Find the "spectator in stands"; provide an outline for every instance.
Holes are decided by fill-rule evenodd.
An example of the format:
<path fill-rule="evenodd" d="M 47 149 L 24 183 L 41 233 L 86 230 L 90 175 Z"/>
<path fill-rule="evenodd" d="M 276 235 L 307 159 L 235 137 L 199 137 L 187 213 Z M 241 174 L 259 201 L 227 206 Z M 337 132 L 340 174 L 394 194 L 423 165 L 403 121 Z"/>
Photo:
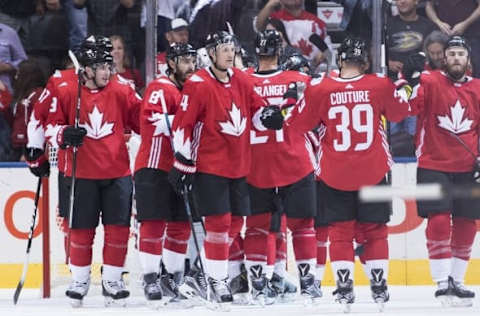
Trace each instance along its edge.
<path fill-rule="evenodd" d="M 19 160 L 23 153 L 27 142 L 27 126 L 34 104 L 40 96 L 46 83 L 45 77 L 38 63 L 34 60 L 25 60 L 20 63 L 14 82 L 13 107 L 13 118 L 11 136 L 12 146 L 15 153 L 15 160 Z"/>
<path fill-rule="evenodd" d="M 92 0 L 73 0 L 76 8 L 87 8 L 88 16 L 88 34 L 102 35 L 105 36 L 119 35 L 123 37 L 127 46 L 125 47 L 133 47 L 133 40 L 131 32 L 129 28 L 128 19 L 128 10 L 134 6 L 136 0 L 104 0 L 100 1 Z"/>
<path fill-rule="evenodd" d="M 131 69 L 131 61 L 126 51 L 124 39 L 118 35 L 114 35 L 110 37 L 113 48 L 112 53 L 115 70 L 118 74 L 125 78 L 133 81 L 135 85 L 137 91 L 142 91 L 145 85 L 140 73 L 138 69 Z"/>
<path fill-rule="evenodd" d="M 282 48 L 281 54 L 279 58 L 278 64 L 281 65 L 286 62 L 289 57 L 295 54 L 302 53 L 298 49 L 292 46 L 289 40 L 283 23 L 281 20 L 274 18 L 269 18 L 265 29 L 271 29 L 275 30 L 279 32 L 282 38 Z"/>
<path fill-rule="evenodd" d="M 403 66 L 409 55 L 422 51 L 423 47 L 424 38 L 436 28 L 434 24 L 426 18 L 418 15 L 417 12 L 418 0 L 394 0 L 398 10 L 398 15 L 390 18 L 387 22 L 387 33 L 388 67 L 390 76 L 395 77 L 402 70 Z"/>
<path fill-rule="evenodd" d="M 180 18 L 176 18 L 171 21 L 168 26 L 168 30 L 165 34 L 165 38 L 169 46 L 174 43 L 189 43 L 189 32 L 188 27 L 189 27 L 188 23 L 184 20 Z M 166 75 L 167 66 L 166 57 L 166 51 L 157 53 L 157 75 Z"/>
<path fill-rule="evenodd" d="M 435 30 L 425 38 L 424 43 L 424 51 L 427 59 L 425 67 L 425 70 L 440 70 L 444 69 L 445 63 L 445 56 L 444 52 L 446 44 L 449 38 L 446 34 L 438 30 Z"/>
<path fill-rule="evenodd" d="M 8 1 L 0 1 L 0 22 L 9 26 L 17 32 L 21 40 L 23 45 L 25 45 L 28 36 L 29 26 L 29 17 L 36 13 L 41 13 L 43 6 L 43 0 L 10 0 Z"/>
<path fill-rule="evenodd" d="M 417 53 L 423 50 L 424 39 L 436 28 L 434 24 L 426 18 L 418 15 L 417 12 L 418 0 L 395 0 L 399 15 L 390 18 L 387 22 L 387 33 L 388 69 L 389 75 L 395 79 L 402 70 L 404 63 L 411 54 Z M 416 130 L 416 117 L 411 116 L 399 123 L 391 123 L 390 127 L 392 150 L 394 156 L 414 156 L 414 147 L 413 140 Z"/>
<path fill-rule="evenodd" d="M 11 144 L 10 133 L 12 120 L 13 120 L 11 112 L 10 105 L 12 98 L 11 94 L 4 83 L 0 79 L 0 162 L 5 161 L 11 161 L 12 146 Z"/>
<path fill-rule="evenodd" d="M 204 0 L 202 1 L 197 1 L 192 10 L 189 22 L 189 29 L 195 31 L 190 34 L 190 44 L 196 49 L 203 47 L 207 35 L 212 34 L 220 30 L 227 30 L 226 22 L 229 22 L 236 34 L 239 32 L 240 18 L 247 0 Z"/>
<path fill-rule="evenodd" d="M 87 35 L 87 12 L 86 8 L 80 9 L 75 8 L 74 4 L 74 0 L 60 0 L 65 12 L 67 19 L 69 30 L 69 49 L 76 52 Z M 46 0 L 47 2 L 50 1 L 60 1 L 58 0 Z"/>
<path fill-rule="evenodd" d="M 449 36 L 457 35 L 461 35 L 466 38 L 470 45 L 472 53 L 470 59 L 473 65 L 473 76 L 480 79 L 480 2 L 476 0 L 427 0 L 426 9 L 427 16 L 437 25 L 440 30 Z"/>
<path fill-rule="evenodd" d="M 326 24 L 315 15 L 308 12 L 303 9 L 304 0 L 269 0 L 262 10 L 258 14 L 254 21 L 254 26 L 256 30 L 263 31 L 268 23 L 268 18 L 271 17 L 279 19 L 284 23 L 287 35 L 292 45 L 300 50 L 304 56 L 312 62 L 312 66 L 315 67 L 325 60 L 328 47 L 324 40 L 327 38 L 326 28 Z M 316 40 L 311 39 L 313 34 Z"/>
<path fill-rule="evenodd" d="M 0 24 L 0 79 L 6 86 L 11 93 L 12 91 L 11 77 L 16 73 L 18 66 L 23 60 L 27 59 L 24 49 L 17 34 L 14 29 L 4 24 Z"/>

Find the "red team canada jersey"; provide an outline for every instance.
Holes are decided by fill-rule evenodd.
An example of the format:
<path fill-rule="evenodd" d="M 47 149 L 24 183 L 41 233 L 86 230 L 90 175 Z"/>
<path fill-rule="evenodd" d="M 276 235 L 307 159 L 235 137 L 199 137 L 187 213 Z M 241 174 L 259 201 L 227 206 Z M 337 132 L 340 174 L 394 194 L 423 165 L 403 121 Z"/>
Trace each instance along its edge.
<path fill-rule="evenodd" d="M 251 157 L 250 146 L 250 135 L 252 116 L 265 104 L 261 97 L 255 92 L 249 76 L 237 68 L 228 69 L 230 79 L 228 83 L 222 83 L 217 80 L 208 68 L 198 71 L 190 77 L 184 85 L 182 99 L 174 119 L 173 128 L 175 150 L 187 158 L 195 161 L 198 172 L 206 173 L 233 179 L 244 177 L 249 173 Z"/>
<path fill-rule="evenodd" d="M 77 151 L 77 177 L 88 179 L 112 179 L 130 175 L 128 150 L 124 138 L 124 129 L 130 128 L 139 133 L 139 112 L 141 100 L 129 82 L 117 76 L 112 76 L 108 84 L 103 89 L 91 90 L 84 86 L 82 87 L 79 125 L 87 130 L 87 134 L 83 140 L 83 144 Z M 47 121 L 47 128 L 46 135 L 54 146 L 58 146 L 57 139 L 60 128 L 67 125 L 74 125 L 77 97 L 77 84 L 72 82 L 64 85 L 60 84 L 57 88 L 58 101 L 55 106 L 52 105 Z M 62 170 L 66 176 L 71 176 L 71 170 L 72 148 L 68 148 L 65 152 L 65 165 Z"/>
<path fill-rule="evenodd" d="M 152 81 L 148 87 L 143 100 L 140 115 L 140 133 L 142 141 L 135 162 L 135 172 L 143 168 L 152 168 L 167 171 L 171 169 L 173 162 L 173 155 L 170 137 L 165 134 L 165 132 L 160 130 L 160 121 L 165 120 L 165 116 L 162 106 L 163 101 L 169 114 L 174 114 L 176 111 L 181 98 L 181 93 L 172 81 L 167 77 L 162 77 Z"/>
<path fill-rule="evenodd" d="M 321 51 L 309 41 L 310 36 L 314 34 L 318 35 L 321 39 L 325 39 L 327 35 L 326 24 L 316 16 L 306 11 L 302 11 L 301 15 L 297 17 L 293 16 L 287 11 L 282 9 L 272 14 L 271 17 L 281 20 L 285 26 L 287 36 L 293 46 L 299 49 L 305 57 L 311 60 Z"/>
<path fill-rule="evenodd" d="M 252 147 L 252 165 L 251 170 L 247 178 L 248 183 L 259 188 L 269 188 L 288 185 L 298 181 L 313 171 L 312 160 L 313 153 L 310 144 L 302 133 L 300 133 L 287 126 L 280 130 L 271 130 L 259 131 L 254 128 L 250 131 L 250 140 Z M 283 101 L 283 96 L 291 82 L 308 82 L 310 77 L 295 71 L 278 71 L 268 74 L 253 74 L 251 75 L 255 90 L 269 105 L 280 105 Z"/>
<path fill-rule="evenodd" d="M 304 99 L 300 100 L 292 115 L 291 124 L 293 128 L 297 128 L 305 132 L 321 124 L 325 125 L 320 132 L 319 165 L 319 178 L 333 188 L 346 191 L 355 191 L 365 185 L 373 185 L 379 183 L 389 169 L 392 163 L 385 132 L 382 124 L 381 115 L 385 115 L 388 120 L 396 122 L 400 121 L 411 113 L 410 106 L 405 97 L 401 96 L 392 82 L 387 78 L 374 74 L 359 76 L 351 79 L 333 78 L 323 78 L 313 79 L 310 86 L 306 89 Z"/>
<path fill-rule="evenodd" d="M 473 154 L 478 155 L 478 150 L 480 111 L 480 80 L 467 77 L 466 83 L 453 83 L 444 72 L 438 71 L 430 72 L 426 71 L 422 74 L 418 94 L 412 97 L 411 103 L 418 107 L 417 126 L 416 153 L 418 161 L 418 167 L 448 172 L 466 172 L 471 171 L 474 165 L 474 159 L 453 134 L 457 135 L 468 147 Z"/>

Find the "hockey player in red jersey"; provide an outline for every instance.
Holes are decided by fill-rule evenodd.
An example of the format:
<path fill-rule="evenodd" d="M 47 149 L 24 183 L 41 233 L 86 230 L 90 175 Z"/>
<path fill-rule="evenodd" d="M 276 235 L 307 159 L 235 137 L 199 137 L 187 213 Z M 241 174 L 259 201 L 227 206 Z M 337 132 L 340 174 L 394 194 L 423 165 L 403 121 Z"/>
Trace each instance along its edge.
<path fill-rule="evenodd" d="M 315 233 L 313 226 L 316 202 L 312 161 L 313 155 L 309 142 L 304 135 L 286 126 L 276 131 L 254 128 L 250 131 L 252 150 L 252 167 L 247 178 L 250 194 L 252 215 L 247 217 L 244 247 L 246 258 L 246 266 L 250 276 L 252 287 L 251 291 L 253 299 L 266 304 L 273 304 L 277 290 L 281 295 L 285 294 L 286 258 L 277 256 L 272 280 L 273 290 L 266 275 L 266 267 L 269 243 L 268 238 L 270 231 L 276 232 L 276 241 L 270 245 L 278 249 L 274 252 L 278 254 L 286 250 L 286 227 L 292 231 L 293 246 L 299 271 L 301 294 L 310 298 L 317 298 L 321 296 L 321 292 L 314 278 L 315 262 Z M 282 41 L 279 33 L 274 30 L 267 30 L 256 35 L 256 48 L 259 64 L 257 71 L 251 75 L 255 90 L 271 105 L 281 106 L 284 101 L 284 96 L 291 82 L 307 84 L 309 80 L 308 76 L 295 71 L 284 71 L 278 69 L 278 58 Z M 286 217 L 286 225 L 281 225 L 282 219 Z"/>
<path fill-rule="evenodd" d="M 426 71 L 422 73 L 416 97 L 411 100 L 418 108 L 416 151 L 418 160 L 417 183 L 430 183 L 435 182 L 446 185 L 474 183 L 473 170 L 478 167 L 480 120 L 480 81 L 466 75 L 471 52 L 469 46 L 462 37 L 454 36 L 447 43 L 445 51 L 446 66 L 444 71 Z M 468 306 L 475 294 L 464 287 L 463 282 L 476 232 L 475 218 L 479 220 L 478 201 L 470 199 L 445 198 L 437 201 L 418 201 L 418 214 L 428 219 L 426 231 L 427 247 L 429 255 L 431 276 L 438 286 L 434 296 L 442 300 L 459 299 Z M 403 72 L 407 79 L 415 71 L 421 70 L 421 58 L 411 56 L 407 63 L 407 70 Z"/>
<path fill-rule="evenodd" d="M 318 198 L 323 200 L 326 221 L 330 224 L 329 234 L 330 242 L 329 253 L 337 285 L 336 300 L 343 304 L 347 310 L 354 301 L 353 284 L 354 252 L 353 244 L 356 222 L 363 232 L 365 240 L 364 248 L 367 268 L 371 284 L 372 296 L 375 301 L 381 304 L 389 300 L 386 281 L 388 274 L 388 256 L 387 225 L 390 215 L 390 203 L 360 203 L 357 193 L 361 186 L 385 183 L 385 176 L 392 163 L 384 130 L 381 119 L 381 115 L 392 121 L 399 121 L 411 113 L 411 108 L 407 100 L 406 88 L 397 88 L 388 78 L 374 74 L 364 74 L 368 59 L 366 43 L 360 39 L 346 38 L 339 47 L 338 58 L 340 78 L 323 78 L 313 79 L 293 112 L 289 125 L 305 132 L 321 124 L 325 125 L 325 132 L 321 134 L 319 166 L 321 193 Z"/>
<path fill-rule="evenodd" d="M 184 271 L 184 262 L 190 231 L 188 219 L 181 196 L 177 195 L 168 181 L 168 171 L 172 168 L 173 158 L 170 130 L 174 115 L 178 110 L 181 98 L 181 90 L 185 81 L 195 70 L 196 58 L 196 52 L 190 44 L 173 44 L 167 49 L 168 76 L 163 76 L 152 81 L 147 88 L 141 108 L 140 121 L 140 133 L 142 141 L 135 161 L 135 192 L 137 211 L 137 218 L 140 223 L 139 236 L 139 256 L 143 271 L 144 290 L 147 300 L 158 300 L 162 298 L 162 287 L 164 295 L 178 299 L 178 284 L 183 277 Z M 160 279 L 159 270 L 161 257 L 166 271 Z"/>
<path fill-rule="evenodd" d="M 80 99 L 79 127 L 73 126 L 75 120 L 78 91 L 77 85 L 70 82 L 58 86 L 57 102 L 49 110 L 46 134 L 53 146 L 58 146 L 65 149 L 65 162 L 63 168 L 67 185 L 71 185 L 73 147 L 78 147 L 76 178 L 74 197 L 74 207 L 71 221 L 72 225 L 70 232 L 70 259 L 69 266 L 72 273 L 72 282 L 66 293 L 75 306 L 81 304 L 83 297 L 87 294 L 90 282 L 90 269 L 92 257 L 92 246 L 100 215 L 104 226 L 104 237 L 102 279 L 102 293 L 108 303 L 115 302 L 124 303 L 124 299 L 129 295 L 121 276 L 127 251 L 133 186 L 130 172 L 128 152 L 123 134 L 126 127 L 139 132 L 138 114 L 141 100 L 128 82 L 111 76 L 112 58 L 109 50 L 92 36 L 84 41 L 77 57 L 84 69 L 79 79 L 82 80 Z M 106 38 L 99 37 L 105 41 L 110 41 Z"/>
<path fill-rule="evenodd" d="M 173 134 L 175 153 L 174 163 L 169 175 L 170 180 L 178 192 L 184 192 L 192 187 L 194 197 L 199 214 L 205 217 L 206 238 L 204 242 L 205 266 L 209 284 L 212 289 L 210 299 L 220 302 L 232 302 L 232 297 L 228 282 L 228 268 L 229 244 L 240 232 L 243 222 L 242 215 L 248 215 L 250 207 L 246 177 L 250 169 L 250 130 L 253 124 L 260 126 L 264 124 L 269 125 L 270 118 L 261 115 L 262 106 L 266 104 L 254 90 L 247 74 L 233 67 L 235 49 L 232 35 L 222 31 L 209 35 L 206 45 L 212 64 L 209 68 L 200 70 L 191 76 L 185 84 L 179 110 L 176 114 L 173 124 Z"/>

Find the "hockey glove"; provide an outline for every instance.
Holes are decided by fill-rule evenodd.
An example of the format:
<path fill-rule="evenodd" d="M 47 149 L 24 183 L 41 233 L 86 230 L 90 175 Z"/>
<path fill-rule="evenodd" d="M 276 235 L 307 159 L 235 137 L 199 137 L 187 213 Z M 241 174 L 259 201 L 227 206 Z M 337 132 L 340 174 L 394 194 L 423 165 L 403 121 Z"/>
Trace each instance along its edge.
<path fill-rule="evenodd" d="M 412 88 L 416 86 L 419 82 L 421 73 L 424 70 L 426 58 L 424 53 L 416 53 L 415 54 L 409 55 L 406 61 L 403 66 L 402 74 Z"/>
<path fill-rule="evenodd" d="M 43 150 L 36 148 L 27 148 L 25 154 L 25 159 L 31 173 L 38 177 L 48 177 L 50 170 L 50 166 L 49 162 L 46 157 Z"/>
<path fill-rule="evenodd" d="M 295 82 L 291 82 L 288 86 L 288 88 L 286 92 L 285 92 L 283 96 L 284 100 L 283 104 L 286 105 L 295 105 L 298 99 L 298 92 L 297 85 Z"/>
<path fill-rule="evenodd" d="M 473 175 L 475 182 L 480 183 L 480 156 L 476 158 Z"/>
<path fill-rule="evenodd" d="M 282 110 L 277 106 L 269 105 L 264 108 L 261 113 L 260 118 L 261 123 L 263 124 L 265 128 L 269 129 L 278 130 L 282 129 L 284 120 L 284 115 L 282 114 Z"/>
<path fill-rule="evenodd" d="M 170 171 L 168 175 L 168 179 L 177 194 L 181 194 L 184 193 L 185 189 L 190 192 L 192 188 L 193 178 L 196 171 L 196 168 L 192 160 L 186 158 L 181 154 L 177 152 L 175 154 L 173 167 Z"/>
<path fill-rule="evenodd" d="M 86 129 L 82 127 L 75 128 L 74 126 L 67 126 L 62 128 L 58 134 L 58 137 L 57 141 L 60 147 L 60 148 L 64 149 L 70 146 L 78 147 L 82 145 L 83 143 L 83 139 L 87 133 Z"/>

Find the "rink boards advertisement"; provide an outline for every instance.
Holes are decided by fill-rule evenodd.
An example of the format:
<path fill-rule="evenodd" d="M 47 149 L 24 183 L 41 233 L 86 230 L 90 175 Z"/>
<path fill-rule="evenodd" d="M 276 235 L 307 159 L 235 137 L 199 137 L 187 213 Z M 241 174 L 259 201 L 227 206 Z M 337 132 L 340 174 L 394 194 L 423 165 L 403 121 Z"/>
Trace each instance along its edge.
<path fill-rule="evenodd" d="M 37 179 L 24 167 L 0 167 L 0 208 L 2 215 L 0 219 L 0 239 L 1 243 L 0 262 L 0 288 L 8 288 L 15 287 L 20 277 L 25 256 L 28 234 L 32 219 Z M 416 201 L 405 201 L 397 198 L 393 202 L 393 215 L 389 224 L 390 271 L 389 276 L 389 284 L 406 284 L 410 285 L 431 284 L 425 238 L 425 230 L 426 222 L 416 215 Z M 51 265 L 62 265 L 65 258 L 63 247 L 63 235 L 58 228 L 56 222 L 57 188 L 56 175 L 54 171 L 50 177 L 50 208 L 49 212 L 51 260 Z M 42 281 L 42 227 L 38 224 L 45 213 L 40 200 L 39 209 L 30 256 L 30 264 L 25 287 L 39 287 Z M 392 170 L 393 185 L 397 186 L 401 185 L 414 184 L 416 179 L 416 163 L 396 163 Z M 480 284 L 480 247 L 478 237 L 473 244 L 472 257 L 467 273 L 466 284 Z M 103 233 L 97 228 L 96 245 L 94 252 L 94 262 L 101 263 L 101 238 Z M 367 280 L 360 265 L 357 261 L 355 276 L 357 284 L 367 284 Z M 291 273 L 295 273 L 293 253 L 289 242 L 289 269 Z M 333 284 L 333 276 L 328 265 L 323 284 Z M 129 250 L 129 258 L 136 257 L 135 248 L 131 246 Z M 57 270 L 52 266 L 52 274 L 54 278 Z M 478 232 L 480 225 L 477 221 Z M 130 245 L 133 245 L 133 236 Z"/>

